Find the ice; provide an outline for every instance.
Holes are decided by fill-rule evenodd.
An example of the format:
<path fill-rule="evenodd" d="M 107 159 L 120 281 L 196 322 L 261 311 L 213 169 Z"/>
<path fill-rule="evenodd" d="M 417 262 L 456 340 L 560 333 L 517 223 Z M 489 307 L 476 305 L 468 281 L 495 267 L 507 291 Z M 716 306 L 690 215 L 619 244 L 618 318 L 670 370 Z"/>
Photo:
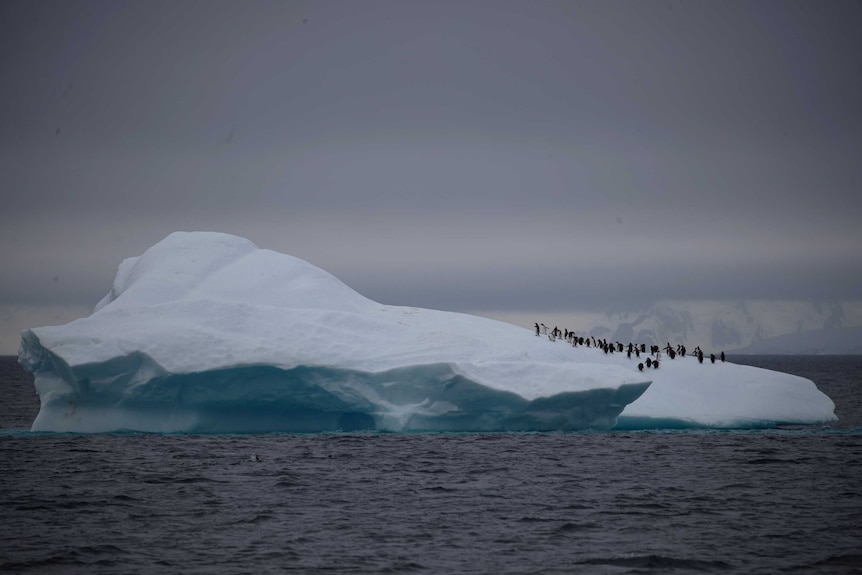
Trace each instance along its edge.
<path fill-rule="evenodd" d="M 101 432 L 123 430 L 159 432 L 239 432 L 348 430 L 369 429 L 393 431 L 494 431 L 606 429 L 619 425 L 648 426 L 671 420 L 681 425 L 728 426 L 834 421 L 834 405 L 812 382 L 789 375 L 730 364 L 700 365 L 690 358 L 662 362 L 661 369 L 639 372 L 633 359 L 535 336 L 531 330 L 471 315 L 381 304 L 363 297 L 330 274 L 298 258 L 259 248 L 247 239 L 211 232 L 176 232 L 140 255 L 121 262 L 112 288 L 91 316 L 63 325 L 23 330 L 18 362 L 34 374 L 42 408 L 32 426 L 33 431 Z"/>
<path fill-rule="evenodd" d="M 664 357 L 659 368 L 648 373 L 653 382 L 648 392 L 635 402 L 626 407 L 619 419 L 617 428 L 690 427 L 737 428 L 770 427 L 785 424 L 821 424 L 837 421 L 833 400 L 818 390 L 812 381 L 798 376 L 754 367 L 716 361 L 713 365 L 707 357 L 701 365 L 694 356 L 672 359 Z"/>

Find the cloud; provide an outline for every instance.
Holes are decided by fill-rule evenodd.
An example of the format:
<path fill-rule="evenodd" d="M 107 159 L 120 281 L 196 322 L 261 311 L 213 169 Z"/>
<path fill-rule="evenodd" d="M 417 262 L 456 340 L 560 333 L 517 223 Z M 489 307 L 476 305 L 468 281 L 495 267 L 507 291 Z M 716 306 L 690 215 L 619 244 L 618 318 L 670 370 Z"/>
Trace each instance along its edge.
<path fill-rule="evenodd" d="M 862 204 L 856 200 L 862 180 L 862 80 L 860 75 L 862 8 L 853 3 L 587 2 L 473 3 L 195 2 L 106 3 L 74 1 L 48 4 L 5 2 L 0 23 L 0 63 L 4 70 L 0 140 L 0 270 L 0 302 L 9 305 L 93 305 L 109 288 L 117 265 L 175 230 L 215 230 L 246 236 L 262 246 L 299 256 L 332 272 L 367 296 L 391 303 L 500 312 L 555 308 L 597 311 L 642 305 L 658 299 L 802 298 L 859 298 Z"/>

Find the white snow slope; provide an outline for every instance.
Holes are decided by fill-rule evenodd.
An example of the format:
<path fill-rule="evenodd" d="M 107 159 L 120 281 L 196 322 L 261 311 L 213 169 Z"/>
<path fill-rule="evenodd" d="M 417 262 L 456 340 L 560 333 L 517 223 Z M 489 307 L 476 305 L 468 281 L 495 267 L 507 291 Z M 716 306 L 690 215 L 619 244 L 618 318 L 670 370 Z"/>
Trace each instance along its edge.
<path fill-rule="evenodd" d="M 64 325 L 23 330 L 19 354 L 20 365 L 34 373 L 42 407 L 32 427 L 34 431 L 100 432 L 122 430 L 170 432 L 318 431 L 343 429 L 474 431 L 608 429 L 620 422 L 633 427 L 660 423 L 723 427 L 834 421 L 834 404 L 807 379 L 733 364 L 700 365 L 692 358 L 663 361 L 660 369 L 639 372 L 633 359 L 547 339 L 510 324 L 458 313 L 383 305 L 363 297 L 326 272 L 302 260 L 257 247 L 244 238 L 211 232 L 173 233 L 140 256 L 122 261 L 112 289 L 90 316 Z"/>

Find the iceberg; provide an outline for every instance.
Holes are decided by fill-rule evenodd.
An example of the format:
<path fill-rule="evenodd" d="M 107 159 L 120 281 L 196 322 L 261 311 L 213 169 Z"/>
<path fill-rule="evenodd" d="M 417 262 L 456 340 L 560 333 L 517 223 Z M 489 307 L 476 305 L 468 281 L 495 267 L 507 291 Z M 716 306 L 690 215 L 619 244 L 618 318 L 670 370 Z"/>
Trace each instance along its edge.
<path fill-rule="evenodd" d="M 214 232 L 176 232 L 119 266 L 111 291 L 98 303 L 93 314 L 65 325 L 27 329 L 20 334 L 19 363 L 34 375 L 41 404 L 32 431 L 82 432 L 136 431 L 153 432 L 313 432 L 333 430 L 432 431 L 544 431 L 668 425 L 727 427 L 787 423 L 815 423 L 834 421 L 834 404 L 807 379 L 734 364 L 699 365 L 692 357 L 662 362 L 661 369 L 639 372 L 635 359 L 534 336 L 532 330 L 472 315 L 410 307 L 385 305 L 364 297 L 327 272 L 301 259 L 259 248 L 247 239 Z"/>
<path fill-rule="evenodd" d="M 658 370 L 651 370 L 652 384 L 648 393 L 626 407 L 618 419 L 616 429 L 682 428 L 733 428 L 744 429 L 796 425 L 828 424 L 837 420 L 834 402 L 810 380 L 790 374 L 749 366 L 717 361 L 713 365 L 707 357 L 701 365 L 695 357 L 687 355 L 670 360 L 665 355 Z"/>
<path fill-rule="evenodd" d="M 562 346 L 554 346 L 517 326 L 465 314 L 380 304 L 362 296 L 330 274 L 298 258 L 263 249 L 240 237 L 210 232 L 175 233 L 120 265 L 111 290 L 97 305 L 93 314 L 65 325 L 23 330 L 18 362 L 34 375 L 41 408 L 31 428 L 35 431 L 102 432 L 120 430 L 159 432 L 235 432 L 355 430 L 437 431 L 563 430 L 613 427 L 620 412 L 648 388 L 649 378 L 622 367 L 586 359 Z"/>

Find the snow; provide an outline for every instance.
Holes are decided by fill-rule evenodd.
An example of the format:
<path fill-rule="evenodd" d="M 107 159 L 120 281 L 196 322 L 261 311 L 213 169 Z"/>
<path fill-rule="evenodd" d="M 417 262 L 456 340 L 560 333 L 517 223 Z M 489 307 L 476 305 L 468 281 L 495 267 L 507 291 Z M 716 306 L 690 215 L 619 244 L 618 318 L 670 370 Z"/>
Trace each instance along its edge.
<path fill-rule="evenodd" d="M 689 426 L 694 427 L 738 428 L 762 427 L 784 424 L 817 424 L 835 421 L 834 404 L 830 398 L 818 390 L 812 381 L 798 376 L 754 367 L 717 361 L 713 364 L 706 356 L 702 365 L 691 355 L 670 359 L 664 354 L 659 369 L 649 371 L 653 383 L 649 391 L 622 412 L 619 427 Z M 625 354 L 618 354 L 617 360 L 625 361 Z"/>
<path fill-rule="evenodd" d="M 699 364 L 692 357 L 663 361 L 660 369 L 638 372 L 635 359 L 534 336 L 534 331 L 481 317 L 426 309 L 384 305 L 365 298 L 328 273 L 300 259 L 263 249 L 240 237 L 209 232 L 175 232 L 137 257 L 122 261 L 111 289 L 91 316 L 67 324 L 23 330 L 18 362 L 35 374 L 42 407 L 31 429 L 38 431 L 99 432 L 121 430 L 168 432 L 309 431 L 344 429 L 471 431 L 606 429 L 619 425 L 638 426 L 669 420 L 687 425 L 728 427 L 786 423 L 817 423 L 835 420 L 833 404 L 810 380 L 733 364 Z"/>

